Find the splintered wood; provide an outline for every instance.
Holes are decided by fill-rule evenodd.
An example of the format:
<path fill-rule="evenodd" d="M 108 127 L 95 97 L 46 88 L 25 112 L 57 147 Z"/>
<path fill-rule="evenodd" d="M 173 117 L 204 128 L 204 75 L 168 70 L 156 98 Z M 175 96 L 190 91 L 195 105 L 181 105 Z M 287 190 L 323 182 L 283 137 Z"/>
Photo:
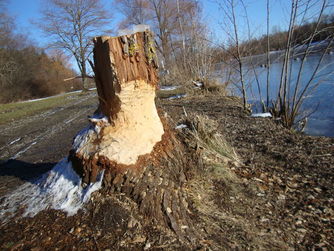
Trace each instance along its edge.
<path fill-rule="evenodd" d="M 150 32 L 146 31 L 147 32 L 135 33 L 136 34 L 117 37 L 98 37 L 94 39 L 94 50 L 95 76 L 100 105 L 100 109 L 103 114 L 113 119 L 120 110 L 122 101 L 119 98 L 117 94 L 120 94 L 125 87 L 141 80 L 142 84 L 147 89 L 151 88 L 155 90 L 158 81 L 157 72 L 157 66 L 155 52 L 154 41 Z M 132 96 L 135 100 L 136 96 Z"/>

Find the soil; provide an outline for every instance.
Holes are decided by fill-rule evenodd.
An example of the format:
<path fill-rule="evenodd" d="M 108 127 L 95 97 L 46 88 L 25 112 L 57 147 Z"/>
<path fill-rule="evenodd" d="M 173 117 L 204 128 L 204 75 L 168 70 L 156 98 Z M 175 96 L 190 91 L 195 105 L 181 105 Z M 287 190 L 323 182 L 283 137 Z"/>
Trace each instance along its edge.
<path fill-rule="evenodd" d="M 220 96 L 211 94 L 175 100 L 158 100 L 158 106 L 169 115 L 171 127 L 185 120 L 185 114 L 204 114 L 218 122 L 218 129 L 237 153 L 241 163 L 226 165 L 225 176 L 215 174 L 211 170 L 190 166 L 191 172 L 187 176 L 186 189 L 188 197 L 189 210 L 198 238 L 194 246 L 178 240 L 174 232 L 154 224 L 140 213 L 137 204 L 122 193 L 115 193 L 107 196 L 97 191 L 84 210 L 71 217 L 60 211 L 48 210 L 41 212 L 32 218 L 16 218 L 7 224 L 0 224 L 0 246 L 2 250 L 195 250 L 334 250 L 334 138 L 312 137 L 282 128 L 279 120 L 267 118 L 252 118 L 243 110 L 238 98 Z M 71 104 L 9 124 L 1 126 L 1 156 L 3 160 L 0 170 L 0 197 L 6 194 L 21 184 L 50 169 L 55 162 L 68 155 L 73 135 L 87 124 L 87 116 L 93 113 L 97 105 L 96 95 L 89 93 L 83 95 Z M 176 132 L 182 137 L 183 129 Z M 10 144 L 17 138 L 22 139 Z"/>
<path fill-rule="evenodd" d="M 61 159 L 67 156 L 72 144 L 72 139 L 78 131 L 87 125 L 87 116 L 92 114 L 97 107 L 97 97 L 96 92 L 88 92 L 78 95 L 74 95 L 70 96 L 71 102 L 31 116 L 5 124 L 0 125 L 0 130 L 1 134 L 0 141 L 0 196 L 2 196 L 10 190 L 50 169 Z"/>

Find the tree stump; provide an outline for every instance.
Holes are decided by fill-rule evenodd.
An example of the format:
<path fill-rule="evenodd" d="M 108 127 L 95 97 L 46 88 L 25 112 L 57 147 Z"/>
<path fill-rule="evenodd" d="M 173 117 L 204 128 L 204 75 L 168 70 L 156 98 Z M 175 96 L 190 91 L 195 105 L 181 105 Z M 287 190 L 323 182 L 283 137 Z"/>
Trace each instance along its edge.
<path fill-rule="evenodd" d="M 149 30 L 119 37 L 98 37 L 94 39 L 94 70 L 99 102 L 99 107 L 90 119 L 90 125 L 84 129 L 75 137 L 72 149 L 69 157 L 76 172 L 82 177 L 83 183 L 88 184 L 94 182 L 100 172 L 104 172 L 103 184 L 104 190 L 110 193 L 120 192 L 128 196 L 137 203 L 141 213 L 154 224 L 163 225 L 173 230 L 181 240 L 193 242 L 195 237 L 183 188 L 186 180 L 185 169 L 193 159 L 185 157 L 183 145 L 177 140 L 165 119 L 157 110 L 155 104 L 155 93 L 158 81 L 156 57 L 153 38 Z"/>

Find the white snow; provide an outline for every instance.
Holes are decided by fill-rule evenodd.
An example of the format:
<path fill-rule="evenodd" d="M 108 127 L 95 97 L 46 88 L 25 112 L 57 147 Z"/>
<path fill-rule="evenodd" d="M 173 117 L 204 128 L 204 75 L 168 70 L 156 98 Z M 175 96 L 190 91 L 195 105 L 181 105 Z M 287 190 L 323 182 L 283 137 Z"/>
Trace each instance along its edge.
<path fill-rule="evenodd" d="M 89 142 L 91 138 L 92 137 L 97 133 L 93 125 L 90 125 L 80 131 L 76 136 L 73 141 L 72 148 L 76 150 L 81 148 Z"/>
<path fill-rule="evenodd" d="M 147 30 L 150 30 L 150 26 L 148 25 L 142 24 L 137 25 L 133 26 L 133 31 L 134 33 L 139 32 L 143 32 Z"/>
<path fill-rule="evenodd" d="M 65 121 L 64 123 L 66 124 L 70 123 L 76 119 L 76 117 L 71 117 L 71 118 Z"/>
<path fill-rule="evenodd" d="M 181 87 L 179 86 L 162 86 L 158 89 L 163 90 L 170 91 L 171 90 L 175 90 Z"/>
<path fill-rule="evenodd" d="M 105 115 L 101 114 L 94 114 L 91 116 L 89 116 L 89 121 L 91 121 L 93 123 L 97 123 L 101 122 L 102 123 L 109 124 L 108 118 Z"/>
<path fill-rule="evenodd" d="M 11 145 L 21 140 L 21 137 L 18 138 L 10 142 L 9 145 Z"/>
<path fill-rule="evenodd" d="M 77 93 L 82 92 L 82 90 L 78 90 L 76 91 L 68 92 L 55 95 L 47 97 L 35 99 L 27 100 L 19 102 L 20 103 L 28 103 L 38 101 L 44 100 L 60 96 L 64 96 L 64 95 Z"/>
<path fill-rule="evenodd" d="M 169 100 L 177 99 L 182 98 L 188 96 L 185 94 L 180 94 L 166 98 Z"/>
<path fill-rule="evenodd" d="M 143 32 L 147 30 L 150 30 L 150 26 L 148 25 L 142 24 L 138 24 L 140 25 L 135 25 L 131 28 L 133 29 L 122 29 L 118 31 L 118 36 L 132 35 L 133 34 L 139 32 Z"/>
<path fill-rule="evenodd" d="M 175 129 L 180 129 L 187 128 L 187 125 L 183 124 L 180 124 L 176 126 Z"/>
<path fill-rule="evenodd" d="M 264 118 L 271 117 L 272 117 L 271 113 L 267 112 L 265 113 L 256 113 L 251 115 L 251 117 L 257 118 L 258 117 Z"/>
<path fill-rule="evenodd" d="M 107 117 L 101 114 L 93 114 L 95 115 L 89 117 L 89 122 L 90 120 L 91 124 L 80 131 L 75 137 L 73 141 L 73 145 L 72 148 L 76 150 L 81 148 L 89 142 L 91 138 L 96 136 L 100 131 L 102 127 L 109 126 L 110 124 Z"/>
<path fill-rule="evenodd" d="M 201 87 L 199 88 L 203 87 L 204 84 L 202 82 L 196 81 L 192 81 L 192 83 L 197 87 Z"/>
<path fill-rule="evenodd" d="M 24 208 L 23 217 L 30 216 L 32 217 L 41 211 L 47 209 L 53 209 L 65 211 L 70 216 L 76 214 L 79 209 L 89 200 L 92 193 L 100 189 L 103 177 L 103 171 L 99 174 L 95 183 L 91 184 L 84 188 L 81 185 L 81 179 L 72 168 L 71 162 L 67 158 L 63 158 L 54 168 L 34 182 L 27 182 L 11 193 L 5 196 L 0 206 L 0 219 L 4 222 L 8 221 L 12 217 L 13 217 L 19 208 Z"/>
<path fill-rule="evenodd" d="M 26 152 L 28 150 L 34 145 L 37 143 L 36 141 L 34 142 L 32 142 L 29 146 L 18 152 L 13 156 L 9 159 L 14 159 L 18 158 L 21 154 Z"/>

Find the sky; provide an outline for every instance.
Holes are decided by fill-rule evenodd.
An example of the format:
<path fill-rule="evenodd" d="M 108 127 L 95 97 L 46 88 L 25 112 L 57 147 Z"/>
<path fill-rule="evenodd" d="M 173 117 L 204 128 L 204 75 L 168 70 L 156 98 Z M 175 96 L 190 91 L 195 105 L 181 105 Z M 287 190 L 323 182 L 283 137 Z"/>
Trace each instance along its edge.
<path fill-rule="evenodd" d="M 34 20 L 38 20 L 40 17 L 40 11 L 42 4 L 46 2 L 46 0 L 7 0 L 8 4 L 7 8 L 10 16 L 14 16 L 16 24 L 17 31 L 21 33 L 27 34 L 31 41 L 41 47 L 47 47 L 48 39 L 33 23 Z M 203 9 L 203 21 L 209 26 L 211 31 L 213 34 L 213 39 L 217 40 L 217 44 L 228 40 L 224 34 L 224 30 L 227 26 L 223 24 L 224 16 L 222 10 L 217 6 L 217 2 L 223 2 L 226 0 L 198 0 Z M 250 27 L 253 32 L 251 34 L 252 38 L 262 36 L 266 31 L 266 0 L 245 0 Z M 270 19 L 271 27 L 280 27 L 281 30 L 286 30 L 288 26 L 289 14 L 288 8 L 289 6 L 290 0 L 270 0 Z M 106 9 L 110 10 L 113 16 L 113 21 L 110 27 L 113 30 L 115 30 L 122 17 L 116 10 L 111 0 L 101 0 Z M 236 17 L 239 21 L 238 25 L 240 29 L 240 38 L 245 40 L 248 36 L 247 28 L 244 17 L 244 12 L 242 8 L 236 8 Z M 319 0 L 313 0 L 316 2 Z"/>
<path fill-rule="evenodd" d="M 44 47 L 48 42 L 48 38 L 44 36 L 44 34 L 32 23 L 37 20 L 41 17 L 40 12 L 41 7 L 46 0 L 7 0 L 8 3 L 7 8 L 10 16 L 13 16 L 15 19 L 15 21 L 18 32 L 22 32 L 28 35 L 31 40 L 39 45 L 39 46 Z M 111 11 L 112 8 L 112 0 L 101 0 L 107 8 L 108 6 Z M 115 19 L 111 26 L 115 26 L 115 25 L 121 17 L 114 14 Z"/>
<path fill-rule="evenodd" d="M 9 2 L 8 7 L 9 14 L 15 17 L 17 28 L 19 32 L 27 33 L 31 39 L 42 47 L 46 45 L 48 40 L 43 34 L 32 22 L 40 17 L 39 11 L 44 0 L 6 0 Z M 265 32 L 265 27 L 266 13 L 266 0 L 248 0 L 247 3 L 248 15 L 252 28 L 257 33 L 253 36 L 258 36 Z M 203 19 L 212 29 L 218 39 L 221 39 L 222 31 L 222 25 L 223 16 L 221 11 L 218 7 L 215 0 L 201 0 L 199 1 L 203 8 Z M 282 5 L 281 1 L 273 0 L 270 7 L 273 11 L 271 13 L 271 24 L 285 28 L 287 23 L 281 20 L 286 20 L 287 12 Z M 112 4 L 112 0 L 102 0 L 103 4 L 110 10 L 114 9 Z M 114 21 L 112 25 L 114 28 L 121 18 L 121 15 L 114 12 Z M 238 9 L 237 11 L 237 17 L 238 19 Z M 239 17 L 241 17 L 240 12 Z"/>

